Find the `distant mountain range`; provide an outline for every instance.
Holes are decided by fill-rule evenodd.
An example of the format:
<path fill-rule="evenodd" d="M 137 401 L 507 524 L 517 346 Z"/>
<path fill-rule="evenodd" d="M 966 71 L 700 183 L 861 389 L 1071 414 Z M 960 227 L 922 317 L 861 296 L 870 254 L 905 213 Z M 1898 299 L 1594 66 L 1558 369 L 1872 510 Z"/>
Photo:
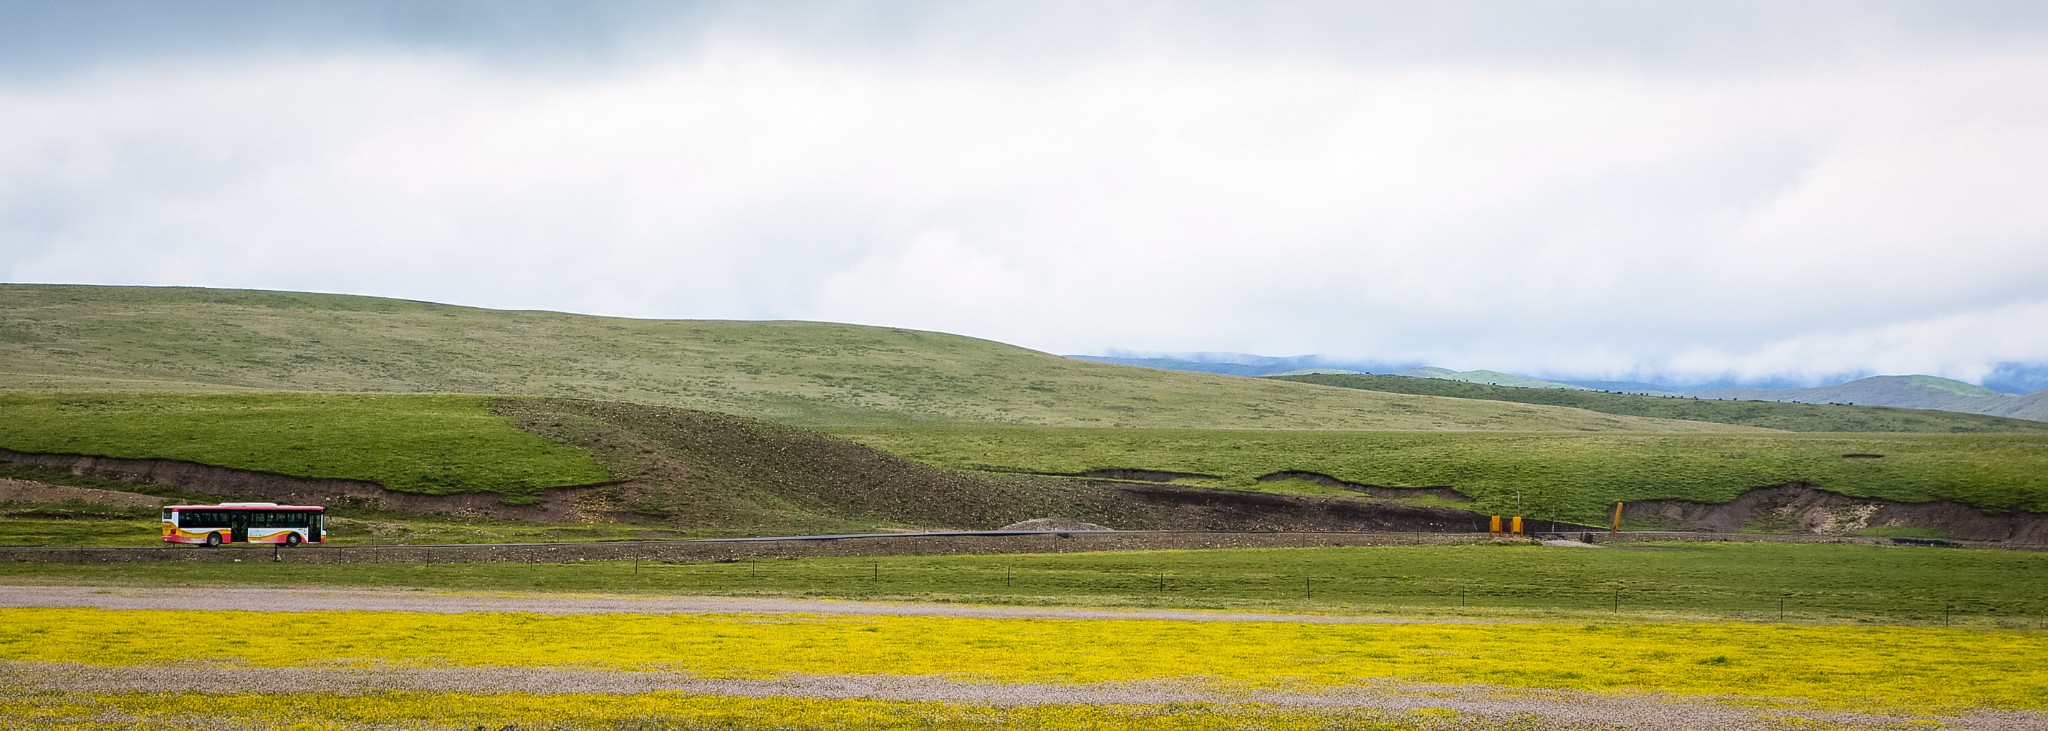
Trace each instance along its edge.
<path fill-rule="evenodd" d="M 2023 395 L 2011 395 L 1956 380 L 1924 375 L 1874 376 L 1832 386 L 1794 389 L 1717 389 L 1693 394 L 1702 398 L 1723 398 L 1810 403 L 1833 403 L 1892 406 L 1906 408 L 1931 409 L 2048 421 L 2048 388 Z"/>
<path fill-rule="evenodd" d="M 2004 364 L 1985 382 L 2005 388 L 2008 392 L 1955 380 L 1927 375 L 1873 376 L 1822 387 L 1788 387 L 1778 383 L 1755 385 L 1716 383 L 1687 386 L 1655 383 L 1588 380 L 1548 380 L 1489 370 L 1461 371 L 1412 363 L 1358 362 L 1313 355 L 1280 357 L 1227 353 L 1199 353 L 1174 355 L 1068 356 L 1085 360 L 1170 370 L 1249 376 L 1359 373 L 1441 379 L 1509 387 L 1577 389 L 1658 395 L 1687 395 L 1705 399 L 1776 401 L 1813 404 L 1845 404 L 1938 410 L 2048 421 L 2048 388 L 2041 387 L 2048 378 L 2048 367 Z M 2015 386 L 2031 386 L 2038 390 L 2027 393 L 2010 393 Z"/>
<path fill-rule="evenodd" d="M 1313 355 L 1307 356 L 1274 357 L 1227 353 L 1202 353 L 1178 356 L 1065 356 L 1089 361 L 1172 370 L 1255 377 L 1263 376 L 1348 373 L 1398 375 L 1514 387 L 1579 389 L 1586 387 L 1564 382 L 1550 381 L 1490 370 L 1458 371 L 1444 368 L 1411 364 L 1341 361 Z"/>

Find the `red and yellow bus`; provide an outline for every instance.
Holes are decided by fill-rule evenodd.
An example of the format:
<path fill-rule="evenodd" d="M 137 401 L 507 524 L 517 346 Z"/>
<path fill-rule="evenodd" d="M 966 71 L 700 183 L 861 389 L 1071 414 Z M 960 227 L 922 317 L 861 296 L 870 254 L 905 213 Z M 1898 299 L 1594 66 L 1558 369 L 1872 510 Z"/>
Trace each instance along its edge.
<path fill-rule="evenodd" d="M 162 509 L 162 540 L 171 543 L 204 544 L 212 548 L 227 543 L 264 543 L 297 546 L 304 542 L 325 543 L 324 506 L 292 506 L 263 502 L 247 502 L 212 505 L 172 505 Z"/>

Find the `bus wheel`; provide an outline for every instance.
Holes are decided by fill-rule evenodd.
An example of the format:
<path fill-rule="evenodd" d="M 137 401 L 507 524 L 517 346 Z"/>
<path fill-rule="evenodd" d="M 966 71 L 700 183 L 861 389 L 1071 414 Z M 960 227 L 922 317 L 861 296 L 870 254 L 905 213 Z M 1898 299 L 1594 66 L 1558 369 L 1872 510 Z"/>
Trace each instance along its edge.
<path fill-rule="evenodd" d="M 291 533 L 286 535 L 285 544 L 288 547 L 297 547 L 301 542 L 301 537 L 296 533 Z"/>
<path fill-rule="evenodd" d="M 222 543 L 221 534 L 216 532 L 214 533 L 209 533 L 206 539 L 206 545 L 210 548 L 218 548 Z"/>

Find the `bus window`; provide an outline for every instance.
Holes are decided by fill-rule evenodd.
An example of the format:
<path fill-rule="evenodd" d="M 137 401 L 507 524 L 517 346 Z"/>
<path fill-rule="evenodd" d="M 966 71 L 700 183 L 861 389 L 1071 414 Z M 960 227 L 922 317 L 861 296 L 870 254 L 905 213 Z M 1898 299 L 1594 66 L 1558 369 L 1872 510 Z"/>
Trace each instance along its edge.
<path fill-rule="evenodd" d="M 180 514 L 180 527 L 187 528 L 228 528 L 227 511 L 185 511 Z"/>

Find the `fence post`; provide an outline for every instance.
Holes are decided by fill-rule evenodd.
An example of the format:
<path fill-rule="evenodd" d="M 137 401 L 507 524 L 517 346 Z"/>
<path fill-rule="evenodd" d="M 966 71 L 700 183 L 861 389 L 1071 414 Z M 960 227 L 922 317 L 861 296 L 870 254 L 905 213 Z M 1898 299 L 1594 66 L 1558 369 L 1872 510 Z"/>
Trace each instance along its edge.
<path fill-rule="evenodd" d="M 1313 600 L 1313 591 L 1310 577 L 1304 575 L 1304 587 L 1307 600 Z"/>

